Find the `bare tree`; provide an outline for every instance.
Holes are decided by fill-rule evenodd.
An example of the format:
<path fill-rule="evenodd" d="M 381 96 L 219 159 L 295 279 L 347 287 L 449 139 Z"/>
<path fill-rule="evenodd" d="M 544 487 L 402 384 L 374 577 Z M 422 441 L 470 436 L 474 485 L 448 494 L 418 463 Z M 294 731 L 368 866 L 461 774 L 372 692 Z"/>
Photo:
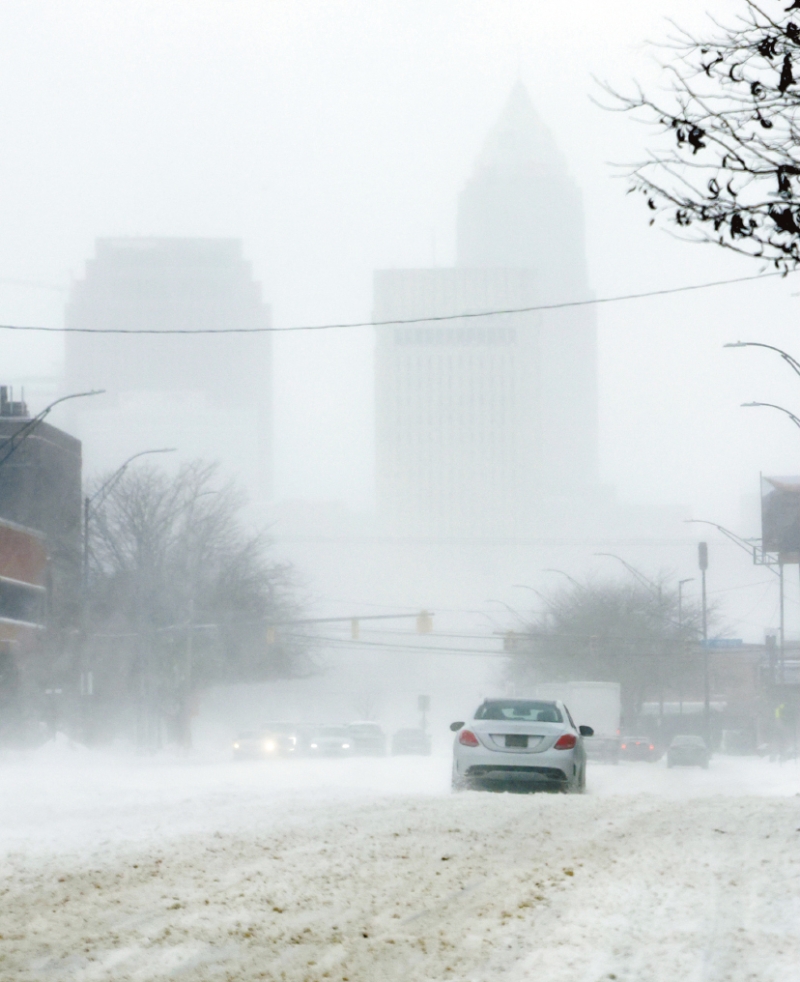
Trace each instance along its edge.
<path fill-rule="evenodd" d="M 632 722 L 647 699 L 679 698 L 702 685 L 702 663 L 697 654 L 697 643 L 700 636 L 701 613 L 697 606 L 683 601 L 679 620 L 677 591 L 670 587 L 665 577 L 660 577 L 652 589 L 638 582 L 598 582 L 572 583 L 548 598 L 545 612 L 516 637 L 512 646 L 509 672 L 517 686 L 537 682 L 590 680 L 619 682 L 621 686 L 623 715 Z"/>
<path fill-rule="evenodd" d="M 683 238 L 714 243 L 739 253 L 767 261 L 786 273 L 800 263 L 800 6 L 799 0 L 763 0 L 762 4 L 742 0 L 741 12 L 726 26 L 710 19 L 708 34 L 699 38 L 674 25 L 674 34 L 657 48 L 666 85 L 659 94 L 646 93 L 639 87 L 634 95 L 623 95 L 606 85 L 616 108 L 628 111 L 654 128 L 658 135 L 649 148 L 648 157 L 631 170 L 631 190 L 643 194 L 651 214 L 651 224 L 661 221 Z"/>
<path fill-rule="evenodd" d="M 188 742 L 191 707 L 198 691 L 214 683 L 254 681 L 306 673 L 310 666 L 307 644 L 274 627 L 297 618 L 299 612 L 293 568 L 268 560 L 268 541 L 263 533 L 247 531 L 240 518 L 242 496 L 231 484 L 221 485 L 217 465 L 195 462 L 183 466 L 175 477 L 152 467 L 128 471 L 112 489 L 92 518 L 88 614 L 95 672 L 110 701 L 137 706 L 140 730 L 150 730 L 160 718 L 166 718 L 181 739 Z M 141 742 L 153 742 L 152 734 L 140 733 Z"/>

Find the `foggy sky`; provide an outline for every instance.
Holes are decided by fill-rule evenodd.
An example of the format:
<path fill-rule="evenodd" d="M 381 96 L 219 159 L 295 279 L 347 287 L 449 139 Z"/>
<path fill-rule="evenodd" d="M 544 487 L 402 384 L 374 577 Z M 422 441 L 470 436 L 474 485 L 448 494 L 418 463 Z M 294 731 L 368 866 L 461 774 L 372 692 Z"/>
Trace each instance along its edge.
<path fill-rule="evenodd" d="M 456 199 L 489 128 L 518 78 L 524 82 L 584 193 L 590 282 L 599 296 L 754 273 L 758 267 L 711 247 L 684 245 L 647 226 L 647 216 L 608 163 L 640 159 L 649 132 L 591 104 L 592 73 L 621 85 L 658 74 L 641 40 L 666 33 L 665 16 L 696 24 L 703 15 L 690 0 L 655 5 L 579 0 L 566 7 L 543 0 L 282 0 L 177 0 L 129 3 L 112 0 L 8 0 L 0 6 L 0 112 L 3 152 L 0 156 L 0 277 L 64 286 L 80 275 L 99 235 L 241 236 L 277 326 L 369 317 L 373 268 L 453 263 Z M 800 278 L 602 308 L 599 313 L 601 473 L 623 498 L 686 504 L 696 515 L 739 526 L 740 496 L 757 492 L 759 473 L 800 471 L 800 434 L 776 413 L 738 408 L 740 402 L 763 399 L 800 411 L 800 380 L 767 353 L 721 350 L 728 340 L 762 340 L 800 352 L 794 325 L 800 306 Z M 355 507 L 372 506 L 372 334 L 363 329 L 329 335 L 296 335 L 275 340 L 276 488 L 279 497 L 346 500 Z M 62 345 L 57 338 L 3 335 L 3 382 L 58 372 Z M 61 324 L 65 293 L 0 283 L 0 322 Z M 728 16 L 734 4 L 717 2 L 712 8 Z"/>

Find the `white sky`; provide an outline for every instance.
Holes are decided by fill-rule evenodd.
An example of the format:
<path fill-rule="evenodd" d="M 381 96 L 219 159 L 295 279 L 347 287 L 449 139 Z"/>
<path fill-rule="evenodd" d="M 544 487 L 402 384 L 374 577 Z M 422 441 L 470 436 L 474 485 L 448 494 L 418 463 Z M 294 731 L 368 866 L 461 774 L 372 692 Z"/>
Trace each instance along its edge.
<path fill-rule="evenodd" d="M 241 237 L 279 325 L 369 317 L 373 268 L 453 262 L 455 202 L 482 141 L 517 78 L 521 78 L 562 149 L 585 196 L 591 282 L 599 296 L 756 273 L 756 266 L 710 247 L 686 246 L 647 226 L 647 216 L 607 165 L 641 157 L 646 131 L 591 104 L 592 74 L 623 84 L 656 74 L 641 41 L 664 34 L 667 15 L 685 24 L 702 21 L 702 11 L 689 0 L 653 5 L 620 0 L 576 0 L 567 6 L 545 0 L 242 0 L 6 0 L 0 7 L 0 278 L 66 284 L 79 275 L 98 235 L 216 235 Z M 686 504 L 699 516 L 739 524 L 739 496 L 757 492 L 757 471 L 789 473 L 799 470 L 800 432 L 769 410 L 741 410 L 738 403 L 758 399 L 800 410 L 800 384 L 775 356 L 720 348 L 727 340 L 758 339 L 800 351 L 794 328 L 800 282 L 774 280 L 683 297 L 607 307 L 600 311 L 602 476 L 626 498 Z M 368 507 L 372 492 L 372 334 L 363 330 L 276 339 L 277 493 L 282 497 L 339 499 Z M 58 339 L 2 335 L 4 381 L 51 373 L 59 367 Z M 0 322 L 62 323 L 63 293 L 0 284 Z M 735 4 L 716 2 L 716 9 L 729 14 Z"/>

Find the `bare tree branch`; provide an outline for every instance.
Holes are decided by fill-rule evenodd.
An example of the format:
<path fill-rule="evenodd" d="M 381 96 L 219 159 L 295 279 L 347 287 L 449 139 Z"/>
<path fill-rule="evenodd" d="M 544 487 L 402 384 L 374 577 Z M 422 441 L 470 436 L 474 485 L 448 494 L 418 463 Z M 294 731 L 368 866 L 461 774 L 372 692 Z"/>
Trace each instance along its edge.
<path fill-rule="evenodd" d="M 91 518 L 89 633 L 102 639 L 102 658 L 109 672 L 117 672 L 117 683 L 128 672 L 130 698 L 135 698 L 136 674 L 142 671 L 136 651 L 148 648 L 148 671 L 156 674 L 164 702 L 185 703 L 190 693 L 213 683 L 249 681 L 304 674 L 313 668 L 307 643 L 288 636 L 270 637 L 269 625 L 289 621 L 301 614 L 295 572 L 290 566 L 269 560 L 269 541 L 263 532 L 248 531 L 240 519 L 243 497 L 232 484 L 222 484 L 217 465 L 197 461 L 183 466 L 175 476 L 150 466 L 131 469 L 117 483 Z M 130 638 L 140 639 L 132 648 Z"/>
<path fill-rule="evenodd" d="M 782 6 L 771 14 L 751 0 L 743 0 L 743 10 L 728 27 L 710 19 L 709 35 L 699 39 L 675 24 L 676 33 L 658 46 L 670 56 L 662 64 L 668 89 L 661 98 L 650 97 L 637 83 L 629 96 L 603 83 L 602 90 L 613 99 L 610 108 L 628 112 L 657 131 L 646 160 L 628 168 L 631 190 L 644 196 L 651 215 L 650 225 L 658 223 L 677 229 L 690 240 L 717 244 L 732 251 L 768 262 L 786 273 L 800 265 L 800 14 L 800 8 Z"/>
<path fill-rule="evenodd" d="M 637 716 L 645 699 L 655 699 L 665 693 L 686 692 L 699 682 L 700 662 L 695 653 L 700 634 L 701 616 L 699 605 L 684 599 L 679 616 L 677 591 L 670 587 L 667 577 L 661 575 L 656 582 L 656 590 L 637 582 L 588 582 L 572 584 L 547 597 L 547 611 L 518 637 L 513 648 L 509 671 L 516 684 L 528 682 L 575 681 L 586 678 L 620 682 L 624 713 L 629 722 Z"/>

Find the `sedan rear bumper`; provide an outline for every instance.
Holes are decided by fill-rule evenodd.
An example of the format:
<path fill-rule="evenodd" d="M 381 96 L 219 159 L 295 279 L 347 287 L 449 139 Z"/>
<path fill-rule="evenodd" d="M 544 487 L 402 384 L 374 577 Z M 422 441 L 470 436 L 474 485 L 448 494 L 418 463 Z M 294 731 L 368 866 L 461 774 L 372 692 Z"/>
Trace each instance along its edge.
<path fill-rule="evenodd" d="M 534 784 L 564 785 L 568 779 L 566 774 L 558 768 L 537 766 L 484 764 L 471 766 L 467 768 L 465 777 L 469 780 L 475 780 L 501 782 L 522 782 Z"/>

